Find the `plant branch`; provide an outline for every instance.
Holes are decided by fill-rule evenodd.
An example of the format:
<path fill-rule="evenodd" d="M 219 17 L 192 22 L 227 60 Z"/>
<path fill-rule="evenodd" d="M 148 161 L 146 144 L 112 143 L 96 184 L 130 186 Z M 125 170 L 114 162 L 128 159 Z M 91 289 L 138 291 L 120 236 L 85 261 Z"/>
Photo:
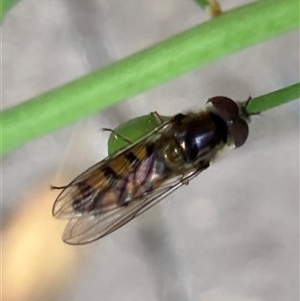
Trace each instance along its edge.
<path fill-rule="evenodd" d="M 248 113 L 256 113 L 265 111 L 273 108 L 283 104 L 290 101 L 294 100 L 300 97 L 300 84 L 299 82 L 295 84 L 276 91 L 263 95 L 252 99 L 246 109 Z"/>

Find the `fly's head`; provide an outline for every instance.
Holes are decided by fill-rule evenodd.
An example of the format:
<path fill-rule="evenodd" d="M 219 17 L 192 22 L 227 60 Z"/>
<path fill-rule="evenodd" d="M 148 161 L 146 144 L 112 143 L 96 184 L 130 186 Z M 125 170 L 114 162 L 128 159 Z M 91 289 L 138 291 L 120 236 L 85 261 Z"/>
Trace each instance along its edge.
<path fill-rule="evenodd" d="M 215 114 L 219 116 L 227 124 L 228 134 L 228 143 L 236 148 L 242 146 L 246 141 L 249 133 L 248 122 L 250 121 L 249 116 L 246 111 L 245 108 L 248 103 L 247 101 L 246 104 L 241 103 L 237 103 L 231 99 L 223 96 L 215 96 L 217 97 L 210 98 L 207 102 L 210 107 L 210 110 Z"/>

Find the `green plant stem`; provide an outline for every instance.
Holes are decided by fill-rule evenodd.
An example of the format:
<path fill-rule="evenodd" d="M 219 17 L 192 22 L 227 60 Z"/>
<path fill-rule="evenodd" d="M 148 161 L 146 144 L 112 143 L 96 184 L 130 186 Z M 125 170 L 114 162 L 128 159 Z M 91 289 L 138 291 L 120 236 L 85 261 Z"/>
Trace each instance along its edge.
<path fill-rule="evenodd" d="M 299 82 L 297 83 L 292 85 L 284 88 L 252 99 L 246 109 L 248 113 L 252 113 L 261 112 L 268 110 L 283 104 L 290 101 L 294 100 L 300 97 L 300 84 Z"/>
<path fill-rule="evenodd" d="M 125 99 L 187 72 L 235 52 L 297 28 L 299 24 L 299 0 L 289 0 L 288 4 L 281 0 L 273 0 L 271 6 L 269 0 L 260 0 L 223 14 L 219 17 L 185 31 L 151 47 L 58 88 L 8 109 L 2 112 L 2 142 L 1 153 L 4 153 L 30 140 L 46 134 Z"/>
<path fill-rule="evenodd" d="M 21 0 L 0 0 L 0 21 L 1 23 L 5 15 L 8 11 L 13 6 L 18 2 Z"/>

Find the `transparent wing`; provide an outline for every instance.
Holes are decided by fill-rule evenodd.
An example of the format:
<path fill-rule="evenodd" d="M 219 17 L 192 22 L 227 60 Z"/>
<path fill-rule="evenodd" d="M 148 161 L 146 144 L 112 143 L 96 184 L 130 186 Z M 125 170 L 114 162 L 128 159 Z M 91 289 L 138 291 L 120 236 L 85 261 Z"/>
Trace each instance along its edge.
<path fill-rule="evenodd" d="M 170 180 L 168 180 L 155 190 L 149 192 L 142 198 L 136 199 L 129 203 L 129 205 L 116 208 L 107 212 L 97 215 L 84 214 L 77 218 L 72 218 L 69 222 L 63 234 L 63 241 L 69 244 L 76 245 L 85 244 L 101 238 L 107 235 L 121 227 L 137 216 L 143 213 L 175 190 L 195 177 L 208 166 L 206 166 L 194 171 L 184 177 L 178 176 Z"/>
<path fill-rule="evenodd" d="M 95 181 L 97 180 L 98 182 L 94 189 L 87 187 L 82 195 L 81 202 L 88 204 L 92 202 L 92 201 L 97 195 L 101 190 L 104 183 L 104 179 L 101 180 L 100 171 L 105 162 L 104 160 L 99 162 L 83 173 L 69 184 L 63 188 L 62 186 L 62 191 L 57 198 L 53 206 L 52 213 L 54 217 L 61 219 L 69 219 L 80 215 L 82 213 L 74 211 L 73 204 L 76 194 L 78 194 L 78 190 L 83 183 L 92 175 L 99 170 L 99 176 L 95 176 Z"/>
<path fill-rule="evenodd" d="M 93 166 L 79 176 L 65 187 L 56 187 L 59 189 L 63 189 L 55 201 L 52 211 L 53 216 L 60 219 L 70 219 L 76 217 L 80 217 L 83 213 L 79 211 L 75 211 L 73 205 L 80 191 L 80 201 L 83 207 L 87 207 L 92 203 L 95 198 L 99 198 L 101 195 L 110 186 L 115 188 L 116 195 L 119 193 L 116 190 L 122 186 L 121 182 L 125 180 L 113 176 L 108 180 L 104 177 L 101 171 L 102 167 L 127 152 L 130 152 L 132 148 L 138 149 L 137 146 L 141 145 L 140 151 L 143 152 L 143 145 L 146 143 L 152 142 L 159 138 L 162 133 L 166 131 L 169 125 L 170 121 L 167 121 L 146 136 L 124 149 L 118 152 L 114 155 L 106 158 Z M 114 172 L 117 174 L 122 174 L 127 165 L 124 161 L 120 160 L 121 163 L 115 167 Z M 134 169 L 134 165 L 139 162 L 131 162 Z M 143 161 L 140 155 L 140 161 Z M 109 181 L 109 185 L 107 183 Z"/>

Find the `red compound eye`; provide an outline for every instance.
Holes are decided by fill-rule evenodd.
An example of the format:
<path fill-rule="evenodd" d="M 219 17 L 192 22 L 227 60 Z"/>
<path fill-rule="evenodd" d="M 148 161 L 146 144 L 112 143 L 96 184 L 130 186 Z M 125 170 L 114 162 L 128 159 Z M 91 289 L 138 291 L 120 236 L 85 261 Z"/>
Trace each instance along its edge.
<path fill-rule="evenodd" d="M 246 141 L 248 136 L 249 130 L 248 125 L 246 121 L 240 118 L 234 122 L 229 128 L 228 130 L 233 140 L 234 144 L 236 148 L 242 146 Z"/>
<path fill-rule="evenodd" d="M 231 123 L 238 119 L 240 113 L 239 112 L 239 108 L 237 104 L 231 99 L 223 96 L 219 96 L 209 99 L 207 103 L 211 103 L 215 109 L 215 113 L 219 115 L 226 123 Z"/>

